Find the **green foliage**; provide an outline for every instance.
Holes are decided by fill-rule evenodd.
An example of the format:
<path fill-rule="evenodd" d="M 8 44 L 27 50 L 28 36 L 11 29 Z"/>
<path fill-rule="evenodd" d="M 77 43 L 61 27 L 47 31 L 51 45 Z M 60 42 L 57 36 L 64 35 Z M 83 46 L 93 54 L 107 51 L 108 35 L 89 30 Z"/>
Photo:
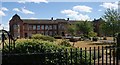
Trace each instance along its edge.
<path fill-rule="evenodd" d="M 52 37 L 39 34 L 34 34 L 33 36 L 32 34 L 32 39 L 37 39 L 41 40 L 48 41 L 52 42 L 56 40 L 54 39 L 56 38 Z"/>
<path fill-rule="evenodd" d="M 106 22 L 102 23 L 101 27 L 101 31 L 106 35 L 113 35 L 114 37 L 114 34 L 120 32 L 120 23 L 119 19 L 120 15 L 117 11 L 117 10 L 112 9 L 108 9 L 104 12 L 106 13 L 102 16 L 102 19 L 106 20 L 104 21 Z"/>
<path fill-rule="evenodd" d="M 67 47 L 71 47 L 71 45 L 68 40 L 62 40 L 59 44 Z"/>
<path fill-rule="evenodd" d="M 98 34 L 92 31 L 88 33 L 88 36 L 91 37 L 96 37 L 97 35 Z"/>
<path fill-rule="evenodd" d="M 20 57 L 24 58 L 24 57 L 26 58 L 27 62 L 30 62 L 28 61 L 33 59 L 31 58 L 40 59 L 42 60 L 40 61 L 44 61 L 43 63 L 54 65 L 57 63 L 63 63 L 67 62 L 69 64 L 67 65 L 71 65 L 70 64 L 72 61 L 73 65 L 77 62 L 78 65 L 89 65 L 89 61 L 90 62 L 88 53 L 86 53 L 86 62 L 85 59 L 84 50 L 81 56 L 79 55 L 80 53 L 79 51 L 81 50 L 72 47 L 68 47 L 64 46 L 60 45 L 62 46 L 55 44 L 52 43 L 54 42 L 45 41 L 41 40 L 29 39 L 27 40 L 20 40 L 16 41 L 15 49 L 11 50 L 11 52 L 18 53 L 28 53 L 28 55 L 23 56 L 23 55 Z M 29 53 L 43 53 L 44 54 L 45 52 L 45 55 L 35 54 L 33 57 L 33 54 L 31 54 L 31 57 Z M 7 53 L 9 52 L 8 48 L 6 45 L 4 52 Z M 27 56 L 29 58 L 30 56 L 30 59 L 28 59 L 27 60 Z M 71 62 L 71 58 L 72 56 L 72 60 Z M 79 57 L 83 56 L 82 57 L 82 58 Z M 67 41 L 62 41 L 65 42 Z M 78 58 L 77 60 L 75 59 Z"/>
<path fill-rule="evenodd" d="M 67 29 L 69 33 L 72 33 L 70 34 L 75 35 L 76 31 L 76 26 L 74 25 L 68 25 L 68 29 Z"/>
<path fill-rule="evenodd" d="M 77 22 L 76 25 L 77 30 L 81 32 L 86 35 L 88 35 L 89 32 L 93 31 L 93 26 L 91 22 L 89 21 L 80 21 L 82 22 Z"/>

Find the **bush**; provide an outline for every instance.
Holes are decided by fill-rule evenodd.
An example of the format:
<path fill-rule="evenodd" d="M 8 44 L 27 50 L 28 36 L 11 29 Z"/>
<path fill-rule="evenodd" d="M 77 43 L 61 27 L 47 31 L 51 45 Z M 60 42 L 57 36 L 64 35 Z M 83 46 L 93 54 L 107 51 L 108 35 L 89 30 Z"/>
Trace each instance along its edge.
<path fill-rule="evenodd" d="M 39 34 L 34 34 L 33 36 L 32 34 L 32 39 L 37 39 L 41 40 L 48 41 L 52 42 L 55 41 L 55 38 L 50 36 L 47 36 Z"/>
<path fill-rule="evenodd" d="M 71 45 L 68 40 L 61 40 L 63 41 L 58 44 L 68 47 L 72 46 Z"/>
<path fill-rule="evenodd" d="M 73 37 L 69 39 L 71 43 L 72 42 L 76 42 L 80 39 L 74 38 Z"/>
<path fill-rule="evenodd" d="M 98 38 L 97 37 L 93 37 L 92 41 L 98 41 Z"/>
<path fill-rule="evenodd" d="M 90 54 L 86 53 L 86 62 L 85 59 L 84 55 L 85 57 L 84 52 L 84 50 L 81 56 L 83 57 L 81 59 L 79 55 L 81 53 L 77 51 L 80 51 L 78 48 L 76 52 L 76 48 L 70 47 L 66 47 L 66 45 L 65 43 L 65 46 L 61 46 L 56 44 L 53 44 L 53 42 L 46 41 L 40 40 L 30 39 L 26 40 L 20 40 L 16 41 L 15 49 L 11 50 L 11 52 L 17 53 L 27 53 L 27 55 L 25 54 L 25 56 L 24 55 L 15 57 L 16 59 L 20 59 L 19 60 L 15 60 L 14 62 L 18 61 L 20 62 L 24 60 L 24 62 L 28 62 L 33 63 L 31 62 L 36 62 L 40 63 L 38 62 L 46 63 L 46 65 L 48 64 L 52 65 L 56 65 L 56 63 L 62 63 L 60 64 L 64 65 L 65 62 L 69 63 L 67 64 L 70 65 L 71 63 L 71 58 L 72 56 L 72 61 L 73 65 L 76 61 L 78 62 L 77 65 L 89 65 L 90 60 L 89 59 L 89 55 Z M 4 53 L 9 53 L 8 47 L 6 46 L 4 50 L 6 52 Z M 31 53 L 40 53 L 40 54 L 29 54 Z M 38 59 L 39 59 L 42 61 L 34 61 Z M 42 53 L 45 53 L 45 55 L 40 55 Z M 67 43 L 68 42 L 64 41 L 63 42 Z M 9 55 L 9 59 L 11 58 Z M 12 62 L 14 61 L 9 60 Z M 25 61 L 24 58 L 24 56 L 25 57 Z M 66 60 L 67 57 L 67 62 Z M 78 58 L 77 60 L 75 59 Z M 66 50 L 67 48 L 67 52 Z M 14 57 L 13 55 L 12 57 Z M 32 60 L 33 59 L 35 60 Z"/>

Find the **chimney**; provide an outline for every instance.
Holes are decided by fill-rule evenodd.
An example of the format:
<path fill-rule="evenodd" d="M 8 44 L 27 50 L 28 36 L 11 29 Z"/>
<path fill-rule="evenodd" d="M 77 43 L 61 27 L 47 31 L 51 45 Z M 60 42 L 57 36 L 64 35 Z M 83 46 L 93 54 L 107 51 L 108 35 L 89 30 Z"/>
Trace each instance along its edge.
<path fill-rule="evenodd" d="M 51 17 L 52 22 L 53 21 L 53 17 Z"/>
<path fill-rule="evenodd" d="M 67 18 L 67 21 L 69 21 L 69 18 Z"/>

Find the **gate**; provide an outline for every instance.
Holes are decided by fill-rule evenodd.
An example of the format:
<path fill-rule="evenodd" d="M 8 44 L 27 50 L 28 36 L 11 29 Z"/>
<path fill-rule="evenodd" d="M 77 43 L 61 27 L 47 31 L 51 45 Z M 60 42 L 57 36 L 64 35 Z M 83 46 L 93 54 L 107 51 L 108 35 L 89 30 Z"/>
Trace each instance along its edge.
<path fill-rule="evenodd" d="M 2 47 L 2 54 L 4 54 L 5 45 L 7 48 L 8 46 L 9 52 L 10 54 L 12 50 L 15 49 L 15 41 L 16 41 L 13 37 L 8 31 L 4 30 L 2 30 L 2 36 L 1 34 L 2 39 L 1 37 L 2 40 L 1 41 L 2 45 L 1 43 Z M 14 48 L 11 47 L 12 45 L 13 47 Z"/>

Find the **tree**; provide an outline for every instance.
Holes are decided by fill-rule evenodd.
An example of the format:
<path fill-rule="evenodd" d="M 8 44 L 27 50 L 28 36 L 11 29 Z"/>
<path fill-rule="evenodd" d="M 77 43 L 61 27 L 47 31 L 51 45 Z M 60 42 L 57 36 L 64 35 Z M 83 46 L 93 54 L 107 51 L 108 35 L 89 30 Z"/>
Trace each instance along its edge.
<path fill-rule="evenodd" d="M 89 32 L 93 31 L 93 27 L 92 22 L 88 21 L 80 21 L 82 22 L 77 22 L 76 25 L 77 31 L 81 31 L 80 32 L 84 34 L 82 35 L 88 35 Z"/>
<path fill-rule="evenodd" d="M 108 9 L 104 12 L 106 13 L 102 16 L 103 21 L 104 19 L 105 21 L 101 26 L 102 31 L 106 34 L 111 35 L 112 34 L 114 38 L 115 33 L 116 33 L 120 32 L 120 23 L 119 18 L 120 20 L 120 14 L 116 11 L 118 10 L 112 9 Z"/>
<path fill-rule="evenodd" d="M 76 27 L 73 23 L 72 25 L 68 25 L 68 29 L 67 29 L 69 33 L 71 33 L 72 36 L 75 35 L 76 31 Z"/>

